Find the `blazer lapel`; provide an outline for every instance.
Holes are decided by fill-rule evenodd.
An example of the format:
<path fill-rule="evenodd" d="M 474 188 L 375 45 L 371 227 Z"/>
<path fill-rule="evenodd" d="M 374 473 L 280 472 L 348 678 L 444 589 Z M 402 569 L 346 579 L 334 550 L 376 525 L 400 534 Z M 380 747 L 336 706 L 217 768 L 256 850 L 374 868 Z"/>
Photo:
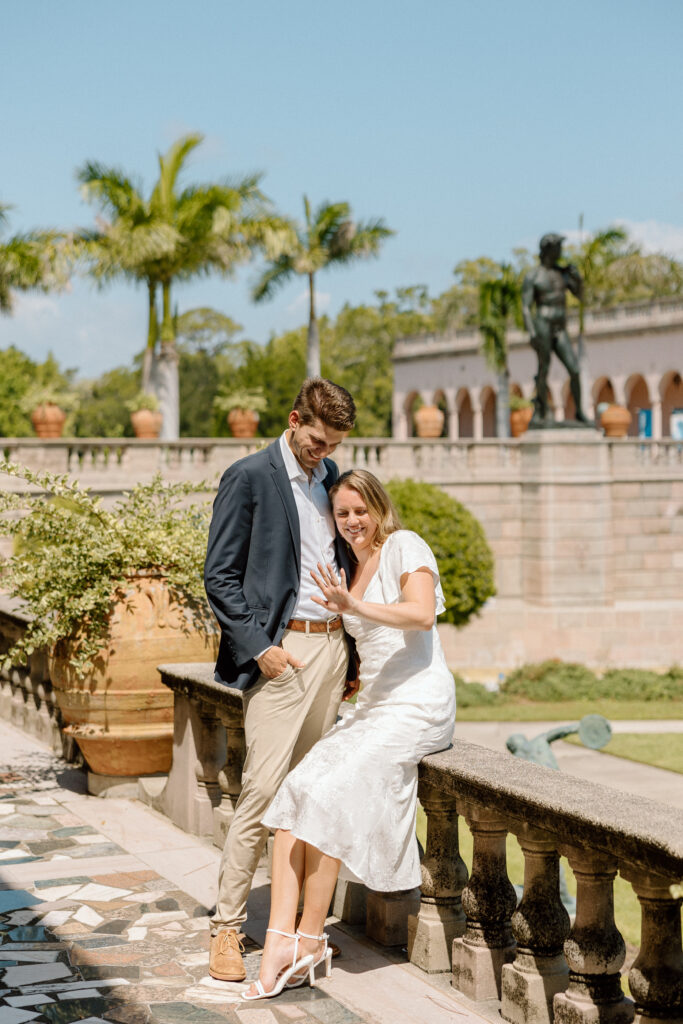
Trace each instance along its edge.
<path fill-rule="evenodd" d="M 292 538 L 295 553 L 298 575 L 301 576 L 301 543 L 299 518 L 293 493 L 292 488 L 280 450 L 279 440 L 269 446 L 269 454 L 273 479 L 284 506 Z"/>

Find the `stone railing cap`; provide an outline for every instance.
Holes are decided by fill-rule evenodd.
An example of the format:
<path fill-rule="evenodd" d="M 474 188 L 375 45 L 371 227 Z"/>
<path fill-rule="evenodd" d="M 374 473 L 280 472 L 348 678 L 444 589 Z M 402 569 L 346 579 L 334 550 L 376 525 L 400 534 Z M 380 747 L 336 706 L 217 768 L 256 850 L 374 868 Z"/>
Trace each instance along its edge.
<path fill-rule="evenodd" d="M 683 811 L 671 806 L 547 768 L 455 738 L 451 749 L 426 757 L 421 764 L 421 777 L 436 788 L 500 813 L 501 817 L 545 829 L 557 837 L 560 844 L 567 846 L 586 846 L 609 853 L 628 863 L 678 879 L 683 879 Z"/>

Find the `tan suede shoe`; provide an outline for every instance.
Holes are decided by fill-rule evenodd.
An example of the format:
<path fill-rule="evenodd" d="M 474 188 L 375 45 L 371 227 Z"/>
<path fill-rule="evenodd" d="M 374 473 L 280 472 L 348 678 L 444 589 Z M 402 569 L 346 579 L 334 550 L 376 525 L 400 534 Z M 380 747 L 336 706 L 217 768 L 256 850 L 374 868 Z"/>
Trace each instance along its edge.
<path fill-rule="evenodd" d="M 223 981 L 238 982 L 246 979 L 246 972 L 241 955 L 244 950 L 239 934 L 235 929 L 222 929 L 216 936 L 211 936 L 209 966 L 209 975 L 215 979 Z"/>

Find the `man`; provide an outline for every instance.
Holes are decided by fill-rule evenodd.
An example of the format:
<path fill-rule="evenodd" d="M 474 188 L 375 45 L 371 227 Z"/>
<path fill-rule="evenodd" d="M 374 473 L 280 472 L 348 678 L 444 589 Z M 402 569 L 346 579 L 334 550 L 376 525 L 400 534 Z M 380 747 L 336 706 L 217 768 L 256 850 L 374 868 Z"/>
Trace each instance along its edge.
<path fill-rule="evenodd" d="M 530 336 L 531 344 L 538 356 L 538 367 L 532 426 L 555 425 L 549 409 L 547 381 L 551 355 L 553 350 L 569 372 L 570 388 L 576 410 L 575 419 L 582 423 L 590 423 L 582 408 L 579 363 L 566 330 L 566 289 L 580 299 L 583 281 L 573 265 L 562 266 L 558 264 L 561 255 L 563 236 L 550 233 L 540 239 L 540 265 L 525 276 L 522 289 L 522 303 L 524 322 Z M 531 310 L 535 303 L 535 315 Z"/>
<path fill-rule="evenodd" d="M 289 427 L 274 444 L 233 464 L 223 475 L 214 506 L 205 567 L 205 589 L 222 631 L 215 678 L 243 690 L 246 753 L 241 792 L 227 836 L 220 867 L 216 912 L 213 918 L 209 970 L 212 978 L 240 982 L 246 975 L 241 955 L 240 933 L 252 880 L 267 834 L 260 820 L 286 774 L 334 723 L 347 681 L 357 673 L 349 665 L 347 641 L 340 617 L 332 615 L 311 599 L 318 591 L 310 575 L 320 561 L 349 569 L 347 553 L 338 544 L 327 492 L 338 477 L 337 467 L 329 458 L 355 423 L 355 406 L 349 392 L 327 380 L 312 377 L 304 382 L 289 417 Z"/>

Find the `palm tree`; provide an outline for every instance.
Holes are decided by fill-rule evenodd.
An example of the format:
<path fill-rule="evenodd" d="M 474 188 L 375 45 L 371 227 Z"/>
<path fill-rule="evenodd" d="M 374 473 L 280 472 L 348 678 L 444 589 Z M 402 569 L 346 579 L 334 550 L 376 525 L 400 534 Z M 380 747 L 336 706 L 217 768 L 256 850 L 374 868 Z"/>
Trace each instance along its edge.
<path fill-rule="evenodd" d="M 56 231 L 35 231 L 13 235 L 0 244 L 0 312 L 11 314 L 13 307 L 13 292 L 37 289 L 47 291 L 64 283 L 68 274 L 68 265 L 64 240 Z M 0 203 L 0 228 L 4 227 L 8 220 L 7 213 L 12 206 Z"/>
<path fill-rule="evenodd" d="M 320 376 L 320 346 L 315 304 L 315 274 L 329 266 L 342 265 L 378 254 L 381 242 L 394 233 L 380 220 L 356 224 L 351 218 L 351 208 L 347 202 L 329 203 L 323 202 L 313 214 L 308 198 L 304 196 L 305 225 L 295 225 L 292 244 L 284 249 L 277 258 L 272 259 L 253 290 L 253 298 L 257 301 L 271 298 L 275 291 L 296 275 L 304 275 L 308 278 L 309 296 L 309 319 L 307 345 L 306 371 L 308 376 Z"/>
<path fill-rule="evenodd" d="M 487 363 L 498 376 L 498 392 L 496 406 L 496 431 L 499 438 L 510 437 L 509 412 L 509 391 L 510 377 L 508 363 L 507 329 L 511 321 L 520 326 L 522 321 L 521 302 L 521 284 L 519 275 L 510 264 L 501 263 L 498 277 L 482 281 L 479 287 L 479 329 L 483 337 L 481 349 Z"/>
<path fill-rule="evenodd" d="M 189 155 L 204 138 L 196 132 L 178 139 L 159 160 L 159 177 L 148 199 L 143 196 L 140 187 L 119 170 L 88 162 L 77 172 L 87 199 L 96 199 L 111 219 L 100 224 L 99 231 L 81 234 L 92 274 L 103 283 L 121 276 L 146 284 L 148 292 L 148 334 L 143 365 L 143 388 L 156 392 L 163 415 L 162 439 L 178 438 L 179 409 L 178 362 L 171 302 L 171 284 L 216 271 L 229 276 L 237 264 L 250 258 L 256 245 L 261 246 L 275 258 L 289 236 L 283 221 L 271 213 L 259 188 L 259 174 L 208 185 L 191 185 L 179 190 L 179 178 Z M 162 318 L 159 326 L 156 301 L 159 289 L 162 296 Z"/>

